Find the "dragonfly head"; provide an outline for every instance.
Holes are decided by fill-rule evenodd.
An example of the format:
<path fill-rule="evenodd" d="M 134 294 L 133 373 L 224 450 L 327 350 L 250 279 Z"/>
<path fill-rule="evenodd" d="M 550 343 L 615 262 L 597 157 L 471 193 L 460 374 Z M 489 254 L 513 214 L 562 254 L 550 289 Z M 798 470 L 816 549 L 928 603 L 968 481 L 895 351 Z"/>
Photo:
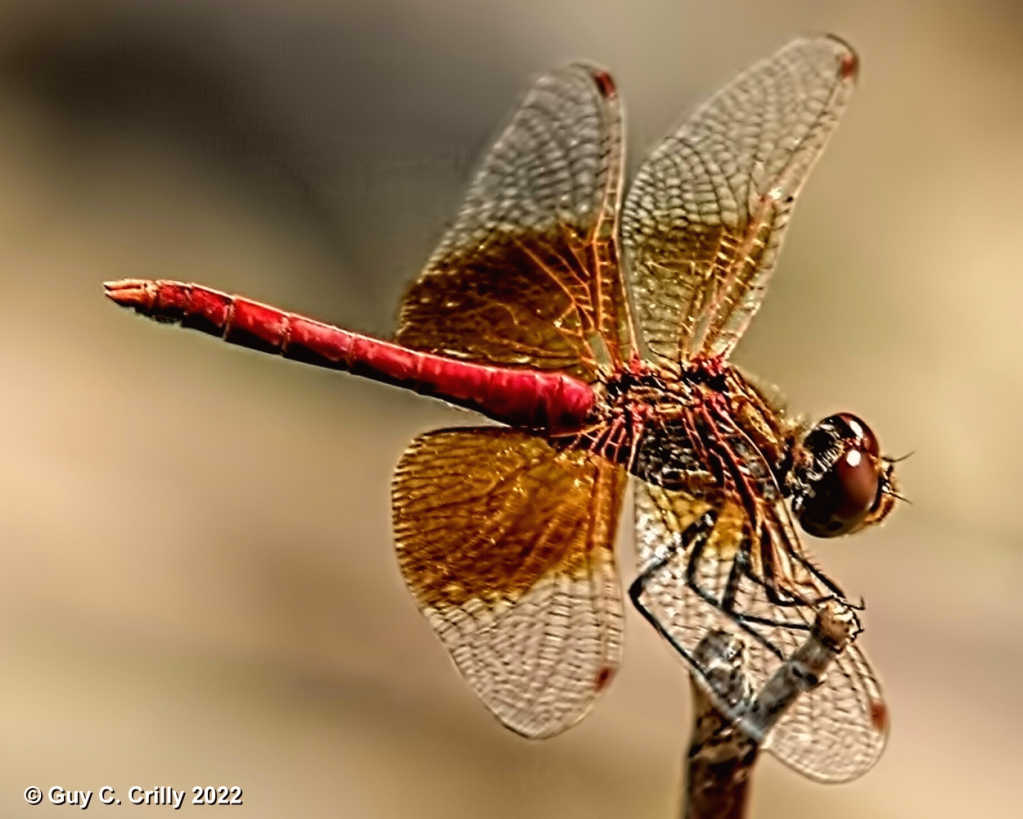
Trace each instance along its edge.
<path fill-rule="evenodd" d="M 840 413 L 823 419 L 809 431 L 803 440 L 790 477 L 793 499 L 793 510 L 803 529 L 815 537 L 833 537 L 851 533 L 880 522 L 891 512 L 898 497 L 893 461 L 881 455 L 877 438 L 868 425 L 856 416 L 848 413 Z"/>

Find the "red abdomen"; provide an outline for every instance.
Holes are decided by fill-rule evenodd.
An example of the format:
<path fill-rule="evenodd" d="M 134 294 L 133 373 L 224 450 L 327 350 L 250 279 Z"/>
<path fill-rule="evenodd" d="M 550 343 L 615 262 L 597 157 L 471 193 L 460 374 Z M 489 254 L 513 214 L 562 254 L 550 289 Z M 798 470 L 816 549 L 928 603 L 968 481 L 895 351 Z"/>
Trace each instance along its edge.
<path fill-rule="evenodd" d="M 232 296 L 198 285 L 166 281 L 125 280 L 104 284 L 106 295 L 117 303 L 157 320 L 171 321 L 221 337 L 228 342 L 321 366 L 347 371 L 436 397 L 480 412 L 497 421 L 552 434 L 577 430 L 584 425 L 596 401 L 592 388 L 586 384 L 565 374 L 489 366 L 412 350 L 387 342 L 361 335 L 236 296 Z"/>

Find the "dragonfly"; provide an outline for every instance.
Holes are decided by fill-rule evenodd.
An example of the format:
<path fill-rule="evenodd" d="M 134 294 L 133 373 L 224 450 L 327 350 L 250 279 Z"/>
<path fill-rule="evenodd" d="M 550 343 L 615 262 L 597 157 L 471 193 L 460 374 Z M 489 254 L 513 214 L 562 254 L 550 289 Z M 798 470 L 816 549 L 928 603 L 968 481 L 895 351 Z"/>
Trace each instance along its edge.
<path fill-rule="evenodd" d="M 640 167 L 623 202 L 623 116 L 619 93 L 607 70 L 575 62 L 539 77 L 526 93 L 477 170 L 460 211 L 403 299 L 394 340 L 377 339 L 197 284 L 132 279 L 104 284 L 107 297 L 150 318 L 200 330 L 235 344 L 382 381 L 476 411 L 491 423 L 430 431 L 416 438 L 401 457 L 391 485 L 396 560 L 410 593 L 471 687 L 503 725 L 526 737 L 551 737 L 579 721 L 608 687 L 621 660 L 624 610 L 613 545 L 629 487 L 633 486 L 638 574 L 628 593 L 634 605 L 715 694 L 715 678 L 696 650 L 702 637 L 719 630 L 741 637 L 750 684 L 759 687 L 810 634 L 817 609 L 829 601 L 849 602 L 840 587 L 819 568 L 801 544 L 794 522 L 816 538 L 849 534 L 884 520 L 898 497 L 893 460 L 883 456 L 872 428 L 850 412 L 833 415 L 812 426 L 789 412 L 778 392 L 728 361 L 764 298 L 795 201 L 851 97 L 859 65 L 853 48 L 834 36 L 798 38 L 735 78 L 662 141 Z M 880 687 L 862 650 L 853 642 L 818 685 L 800 698 L 768 735 L 765 746 L 794 769 L 822 781 L 850 780 L 873 766 L 884 748 L 889 718 Z"/>

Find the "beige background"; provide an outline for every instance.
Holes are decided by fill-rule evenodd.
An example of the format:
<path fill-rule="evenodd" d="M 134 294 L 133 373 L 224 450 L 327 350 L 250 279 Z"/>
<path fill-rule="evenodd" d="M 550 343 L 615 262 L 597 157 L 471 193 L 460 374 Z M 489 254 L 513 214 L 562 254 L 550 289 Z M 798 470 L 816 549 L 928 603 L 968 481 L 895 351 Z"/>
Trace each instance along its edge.
<path fill-rule="evenodd" d="M 100 281 L 137 275 L 197 280 L 380 335 L 391 331 L 396 298 L 439 238 L 479 153 L 531 75 L 574 56 L 598 60 L 613 69 L 628 106 L 632 164 L 677 119 L 739 70 L 801 32 L 832 30 L 859 48 L 863 78 L 850 112 L 803 196 L 770 297 L 736 357 L 815 417 L 844 408 L 867 418 L 893 456 L 916 451 L 900 470 L 911 500 L 881 531 L 809 547 L 829 571 L 869 603 L 865 644 L 885 683 L 894 720 L 890 746 L 876 770 L 848 787 L 816 786 L 767 758 L 756 773 L 756 817 L 1012 817 L 1023 811 L 1021 715 L 1021 484 L 1023 180 L 1023 13 L 1018 2 L 906 2 L 470 0 L 29 1 L 0 3 L 0 726 L 0 814 L 17 818 L 56 811 L 22 802 L 25 786 L 82 789 L 241 784 L 248 817 L 669 817 L 675 814 L 688 705 L 684 668 L 630 611 L 626 658 L 617 682 L 585 723 L 555 740 L 530 744 L 501 729 L 476 702 L 407 596 L 391 556 L 388 492 L 390 470 L 413 435 L 469 416 L 381 386 L 256 355 L 134 318 L 102 300 Z M 624 576 L 633 577 L 630 533 L 620 543 Z"/>

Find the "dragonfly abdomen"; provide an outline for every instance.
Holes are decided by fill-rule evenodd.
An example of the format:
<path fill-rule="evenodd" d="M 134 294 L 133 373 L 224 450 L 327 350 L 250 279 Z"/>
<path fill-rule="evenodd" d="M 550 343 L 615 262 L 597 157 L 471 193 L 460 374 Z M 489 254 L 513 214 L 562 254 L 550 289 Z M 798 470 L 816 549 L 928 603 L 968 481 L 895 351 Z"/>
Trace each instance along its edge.
<path fill-rule="evenodd" d="M 174 322 L 221 338 L 234 344 L 333 369 L 342 370 L 439 398 L 475 410 L 499 422 L 549 433 L 561 433 L 582 427 L 591 413 L 596 398 L 590 386 L 565 374 L 503 368 L 426 353 L 356 333 L 237 296 L 233 296 L 198 285 L 167 281 L 127 280 L 104 284 L 108 298 L 158 321 Z"/>

